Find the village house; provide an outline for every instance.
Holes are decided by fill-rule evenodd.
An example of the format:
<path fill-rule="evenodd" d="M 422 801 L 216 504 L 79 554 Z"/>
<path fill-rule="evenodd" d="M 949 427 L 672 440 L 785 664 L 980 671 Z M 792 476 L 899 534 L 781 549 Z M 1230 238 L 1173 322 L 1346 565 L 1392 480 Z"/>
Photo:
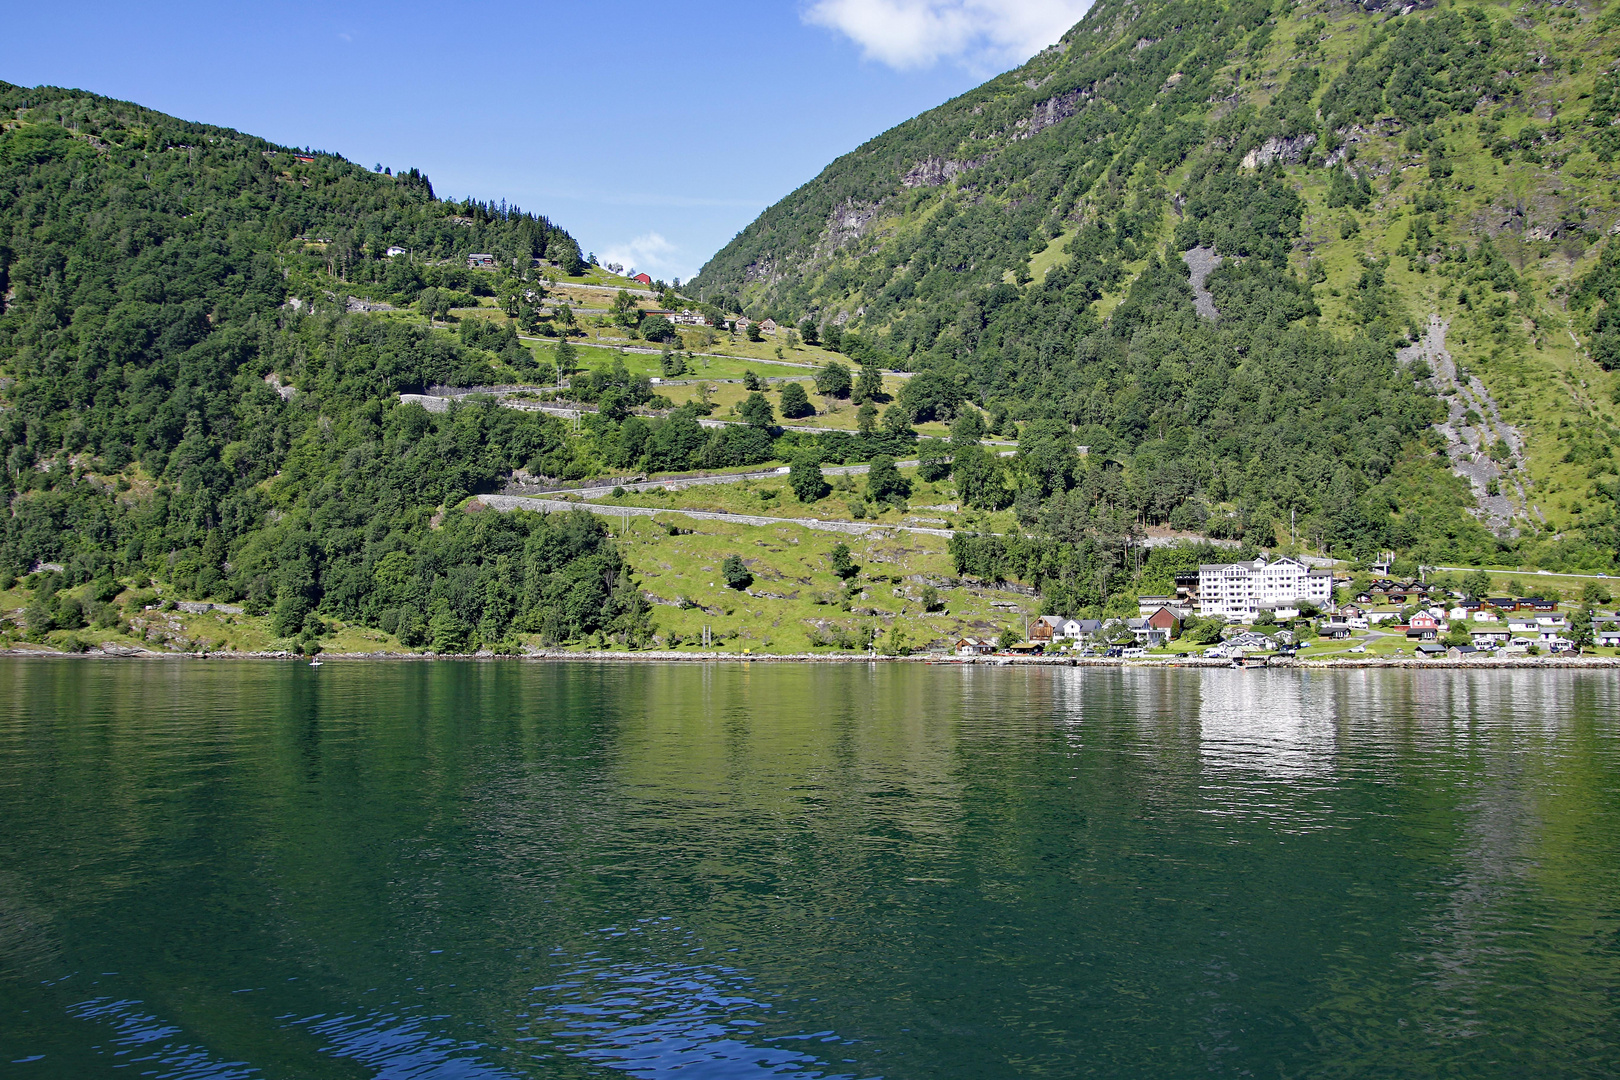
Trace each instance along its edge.
<path fill-rule="evenodd" d="M 990 655 L 995 652 L 995 643 L 972 637 L 965 637 L 955 642 L 955 651 L 958 656 L 971 656 Z"/>
<path fill-rule="evenodd" d="M 1408 623 L 1409 628 L 1416 629 L 1440 631 L 1445 628 L 1441 620 L 1431 612 L 1421 611 L 1414 614 L 1410 619 Z"/>
<path fill-rule="evenodd" d="M 1183 608 L 1164 604 L 1146 616 L 1146 622 L 1156 630 L 1162 632 L 1166 641 L 1172 637 L 1191 613 Z"/>
<path fill-rule="evenodd" d="M 1250 631 L 1238 634 L 1224 642 L 1219 648 L 1222 652 L 1231 655 L 1252 651 L 1265 651 L 1275 648 L 1275 642 L 1270 638 L 1262 634 Z"/>
<path fill-rule="evenodd" d="M 1170 631 L 1154 625 L 1149 619 L 1141 618 L 1125 620 L 1125 624 L 1140 645 L 1148 647 L 1156 647 L 1165 643 L 1170 639 Z"/>
<path fill-rule="evenodd" d="M 708 320 L 702 314 L 683 309 L 682 311 L 669 314 L 670 321 L 676 325 L 705 326 Z"/>
<path fill-rule="evenodd" d="M 1348 640 L 1351 636 L 1351 627 L 1342 622 L 1324 622 L 1318 628 L 1319 637 L 1329 640 Z"/>
<path fill-rule="evenodd" d="M 1312 568 L 1297 560 L 1286 558 L 1269 561 L 1263 556 L 1250 563 L 1213 564 L 1200 566 L 1199 587 L 1203 614 L 1233 621 L 1252 622 L 1262 609 L 1293 608 L 1306 602 L 1324 608 L 1331 604 L 1333 575 L 1330 570 Z"/>
<path fill-rule="evenodd" d="M 407 249 L 398 245 L 391 245 L 386 250 L 386 256 L 391 258 L 407 254 Z"/>
<path fill-rule="evenodd" d="M 1475 646 L 1481 648 L 1492 648 L 1509 644 L 1511 637 L 1510 631 L 1500 628 L 1486 628 L 1470 630 L 1470 636 Z"/>
<path fill-rule="evenodd" d="M 732 327 L 735 332 L 740 333 L 745 333 L 748 328 L 753 325 L 753 321 L 744 315 L 739 315 L 732 321 Z"/>
<path fill-rule="evenodd" d="M 1620 628 L 1611 623 L 1604 628 L 1598 629 L 1594 634 L 1595 643 L 1600 647 L 1609 647 L 1620 648 Z"/>
<path fill-rule="evenodd" d="M 1031 640 L 1051 643 L 1088 641 L 1102 628 L 1102 621 L 1095 619 L 1077 619 L 1070 617 L 1049 615 L 1040 617 L 1031 624 Z"/>
<path fill-rule="evenodd" d="M 759 325 L 762 334 L 774 336 L 778 330 L 778 325 L 772 318 L 765 318 Z"/>
<path fill-rule="evenodd" d="M 496 260 L 494 254 L 479 253 L 467 255 L 467 265 L 469 269 L 496 269 Z"/>
<path fill-rule="evenodd" d="M 638 273 L 630 279 L 644 285 L 651 286 L 653 282 L 650 276 L 645 273 Z"/>

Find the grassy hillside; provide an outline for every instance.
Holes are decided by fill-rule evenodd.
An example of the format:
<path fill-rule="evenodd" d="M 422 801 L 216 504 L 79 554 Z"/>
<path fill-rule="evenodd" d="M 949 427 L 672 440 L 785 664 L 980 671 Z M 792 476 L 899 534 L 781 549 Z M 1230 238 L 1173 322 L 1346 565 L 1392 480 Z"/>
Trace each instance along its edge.
<path fill-rule="evenodd" d="M 691 644 L 707 625 L 735 650 L 888 648 L 1013 628 L 1033 610 L 1125 615 L 1213 548 L 1144 549 L 1148 532 L 1359 558 L 1393 548 L 1402 563 L 1611 570 L 1616 551 L 1613 364 L 1620 354 L 1620 254 L 1605 239 L 1615 224 L 1607 16 L 1564 6 L 1545 16 L 1461 3 L 1390 17 L 1355 5 L 1300 8 L 1261 4 L 1102 4 L 1058 49 L 864 148 L 764 217 L 710 266 L 706 293 L 786 324 L 774 339 L 689 327 L 648 353 L 636 309 L 681 298 L 628 294 L 552 222 L 512 207 L 440 200 L 420 173 L 391 174 L 74 91 L 0 87 L 0 639 L 75 648 L 98 641 L 153 647 L 463 650 Z M 611 516 L 487 512 L 477 497 L 521 482 L 752 466 L 792 464 L 785 478 L 622 500 L 678 512 L 620 530 Z M 524 403 L 552 395 L 561 366 L 578 420 L 473 401 L 436 414 L 400 398 L 442 385 L 534 384 Z M 851 545 L 860 570 L 836 573 L 827 531 L 679 516 L 680 509 L 883 525 Z M 820 463 L 873 463 L 863 478 L 817 477 Z M 1018 443 L 1005 460 L 980 445 L 986 432 Z M 752 579 L 739 589 L 724 580 L 733 555 Z M 883 457 L 923 462 L 902 476 Z M 749 374 L 789 380 L 749 389 Z"/>
<path fill-rule="evenodd" d="M 1612 567 L 1616 551 L 1616 439 L 1620 324 L 1605 313 L 1620 297 L 1620 251 L 1608 239 L 1619 225 L 1620 4 L 1567 3 L 1130 2 L 1101 0 L 1054 50 L 863 145 L 761 216 L 708 264 L 694 285 L 754 314 L 856 333 L 902 365 L 944 374 L 980 407 L 1021 422 L 1057 421 L 1121 470 L 1129 512 L 1143 522 L 1206 521 L 1266 545 L 1304 536 L 1312 546 L 1351 556 L 1391 547 L 1421 561 Z M 1055 486 L 1022 473 L 1011 479 L 1035 528 Z M 1200 297 L 1191 266 L 1210 274 Z"/>

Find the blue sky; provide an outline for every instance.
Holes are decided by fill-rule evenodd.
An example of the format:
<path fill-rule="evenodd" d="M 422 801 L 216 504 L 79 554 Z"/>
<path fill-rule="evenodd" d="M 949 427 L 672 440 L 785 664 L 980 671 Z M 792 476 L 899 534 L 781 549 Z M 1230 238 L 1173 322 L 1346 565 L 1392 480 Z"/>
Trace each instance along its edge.
<path fill-rule="evenodd" d="M 803 0 L 645 4 L 475 2 L 463 5 L 336 3 L 209 4 L 193 2 L 14 4 L 0 40 L 0 79 L 21 85 L 59 84 L 130 100 L 185 118 L 229 126 L 283 143 L 334 151 L 362 164 L 424 169 L 442 196 L 504 199 L 549 216 L 600 256 L 667 278 L 689 277 L 758 213 L 866 139 L 1015 65 L 1054 40 L 1081 16 L 1090 0 Z"/>

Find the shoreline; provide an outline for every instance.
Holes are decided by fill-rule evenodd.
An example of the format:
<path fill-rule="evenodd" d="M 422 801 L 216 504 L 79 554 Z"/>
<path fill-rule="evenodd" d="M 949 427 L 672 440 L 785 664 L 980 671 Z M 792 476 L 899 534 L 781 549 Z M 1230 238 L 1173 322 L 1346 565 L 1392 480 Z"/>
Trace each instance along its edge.
<path fill-rule="evenodd" d="M 848 654 L 780 654 L 686 653 L 655 650 L 636 652 L 578 652 L 549 650 L 515 655 L 484 653 L 439 655 L 384 652 L 318 654 L 321 662 L 392 661 L 417 662 L 444 661 L 490 661 L 627 663 L 921 664 L 930 666 L 1167 669 L 1234 669 L 1232 661 L 1200 657 L 1098 658 L 892 656 Z M 1620 670 L 1620 657 L 1518 657 L 1463 659 L 1425 659 L 1410 657 L 1323 659 L 1275 658 L 1242 666 L 1241 670 L 1349 670 L 1364 669 L 1473 670 Z M 0 648 L 0 658 L 67 660 L 207 660 L 309 662 L 314 657 L 288 652 L 160 652 L 127 648 L 70 653 L 55 650 Z"/>

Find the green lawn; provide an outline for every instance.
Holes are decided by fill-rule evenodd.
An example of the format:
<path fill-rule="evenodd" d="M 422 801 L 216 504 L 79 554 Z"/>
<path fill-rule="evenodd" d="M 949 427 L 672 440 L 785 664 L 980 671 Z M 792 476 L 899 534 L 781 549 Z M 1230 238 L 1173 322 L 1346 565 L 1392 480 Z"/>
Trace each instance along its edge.
<path fill-rule="evenodd" d="M 787 419 L 780 416 L 780 391 L 784 383 L 770 383 L 764 392 L 778 413 L 778 422 L 798 426 L 824 427 L 830 430 L 857 430 L 857 407 L 848 399 L 828 399 L 816 394 L 812 378 L 793 379 L 803 385 L 816 414 L 810 417 Z M 740 383 L 711 383 L 710 401 L 717 406 L 715 418 L 731 418 L 731 410 L 751 393 Z M 659 388 L 661 394 L 678 404 L 691 400 L 701 392 L 698 385 L 675 385 Z M 935 421 L 915 426 L 918 433 L 924 436 L 949 437 L 949 426 Z M 885 391 L 892 401 L 903 387 L 904 381 L 893 376 L 885 376 Z M 751 369 L 761 377 L 778 376 L 781 372 L 755 366 Z M 715 361 L 715 368 L 724 365 L 738 366 L 736 361 Z M 739 376 L 710 375 L 711 378 L 739 377 Z M 691 379 L 693 375 L 687 374 L 678 378 Z M 700 367 L 700 376 L 707 373 Z"/>
<path fill-rule="evenodd" d="M 916 648 L 931 640 L 952 641 L 965 634 L 994 635 L 1009 626 L 1023 627 L 1023 615 L 992 610 L 989 599 L 964 588 L 939 590 L 947 606 L 943 612 L 925 613 L 919 601 L 922 585 L 912 577 L 947 578 L 953 573 L 944 538 L 909 535 L 838 537 L 787 524 L 758 528 L 671 515 L 660 520 L 632 519 L 624 548 L 646 591 L 662 600 L 653 613 L 661 634 L 676 633 L 696 652 L 704 624 L 725 636 L 723 651 L 811 652 L 811 626 L 841 627 L 852 634 L 869 625 L 885 634 L 896 624 Z M 847 543 L 860 570 L 856 580 L 861 589 L 845 601 L 845 585 L 829 568 L 828 555 L 838 542 Z M 752 596 L 726 587 L 718 569 L 729 554 L 739 554 L 753 573 Z M 668 523 L 692 530 L 688 535 L 668 536 Z M 695 606 L 676 607 L 683 596 Z"/>
<path fill-rule="evenodd" d="M 611 499 L 612 504 L 831 521 L 853 521 L 849 501 L 865 490 L 864 475 L 827 477 L 834 490 L 828 497 L 809 504 L 798 501 L 785 476 L 743 480 L 735 483 L 694 486 L 675 491 L 630 492 Z M 931 484 L 918 480 L 915 467 L 900 470 L 913 481 L 913 491 L 906 513 L 890 509 L 866 520 L 879 524 L 910 525 L 939 528 L 956 526 L 963 518 L 959 513 L 922 509 L 926 506 L 956 503 L 954 487 L 949 479 Z"/>

